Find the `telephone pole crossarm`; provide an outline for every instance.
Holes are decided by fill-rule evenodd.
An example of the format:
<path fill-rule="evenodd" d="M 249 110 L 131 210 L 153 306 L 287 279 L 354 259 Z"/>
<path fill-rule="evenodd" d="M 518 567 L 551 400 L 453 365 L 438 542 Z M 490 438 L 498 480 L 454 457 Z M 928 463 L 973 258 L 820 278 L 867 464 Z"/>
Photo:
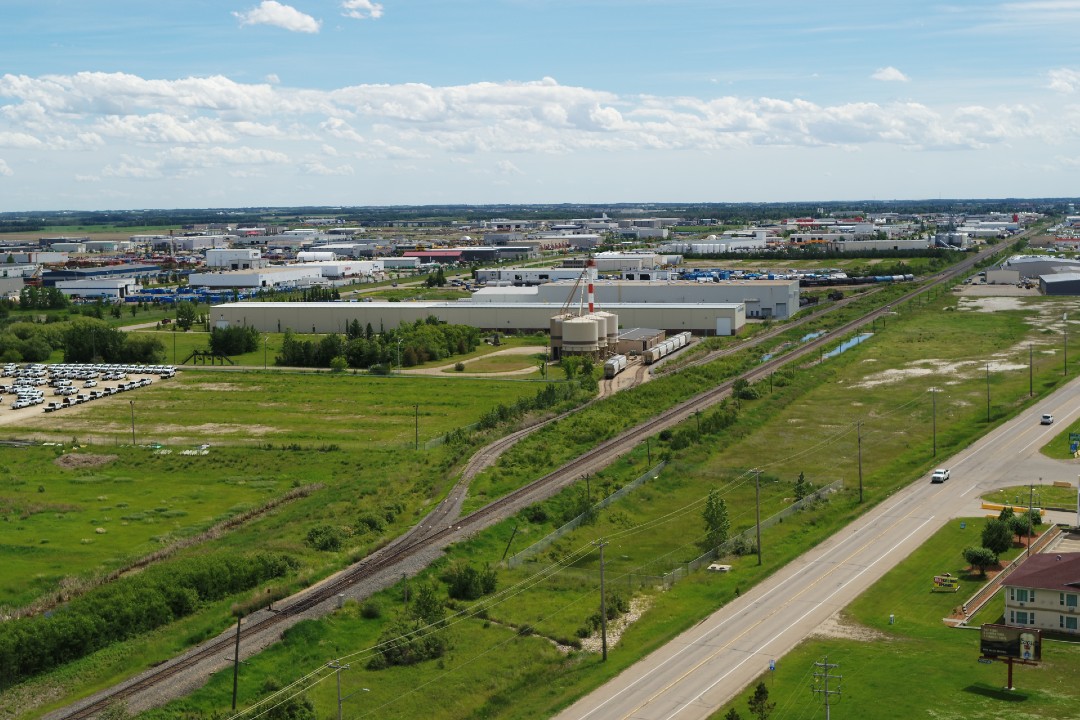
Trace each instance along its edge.
<path fill-rule="evenodd" d="M 824 700 L 826 720 L 830 720 L 830 707 L 834 702 L 838 702 L 841 696 L 840 680 L 842 680 L 842 675 L 832 674 L 832 670 L 840 666 L 836 663 L 829 663 L 826 655 L 821 662 L 813 663 L 819 670 L 813 673 L 814 684 L 811 690 L 813 694 L 823 696 Z M 835 686 L 830 689 L 830 682 L 835 682 Z M 831 699 L 835 694 L 836 700 Z"/>

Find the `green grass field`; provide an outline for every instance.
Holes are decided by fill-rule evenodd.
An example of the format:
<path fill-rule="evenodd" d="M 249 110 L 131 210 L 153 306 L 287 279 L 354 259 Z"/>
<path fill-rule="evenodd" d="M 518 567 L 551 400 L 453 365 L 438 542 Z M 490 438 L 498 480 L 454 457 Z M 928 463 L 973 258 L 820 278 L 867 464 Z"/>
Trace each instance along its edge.
<path fill-rule="evenodd" d="M 333 517 L 336 510 L 352 516 L 365 506 L 401 502 L 409 511 L 397 522 L 405 524 L 446 489 L 447 470 L 459 450 L 443 448 L 417 453 L 412 449 L 418 428 L 421 443 L 473 422 L 496 403 L 536 394 L 535 383 L 440 378 L 204 371 L 190 371 L 130 394 L 35 419 L 34 426 L 8 428 L 17 437 L 33 436 L 65 444 L 67 466 L 58 465 L 59 447 L 7 449 L 0 473 L 0 558 L 7 572 L 0 575 L 0 605 L 19 606 L 54 588 L 64 577 L 96 575 L 281 494 L 296 486 L 322 482 L 326 490 L 273 515 L 275 527 L 285 517 L 306 525 Z M 299 528 L 269 541 L 303 552 Z M 228 542 L 255 547 L 267 541 L 239 532 Z M 208 456 L 184 456 L 179 452 L 207 443 L 213 446 Z M 131 413 L 133 401 L 138 448 L 130 447 Z M 377 538 L 357 537 L 353 551 L 370 546 Z M 166 456 L 144 446 L 158 442 L 173 453 Z M 84 447 L 70 453 L 73 438 Z"/>
<path fill-rule="evenodd" d="M 673 461 L 659 480 L 602 513 L 596 525 L 582 528 L 546 556 L 586 546 L 601 533 L 620 542 L 609 553 L 613 573 L 656 574 L 695 556 L 701 531 L 699 505 L 710 488 L 719 487 L 729 502 L 735 531 L 751 523 L 753 489 L 745 470 L 762 466 L 765 514 L 786 504 L 799 471 L 817 485 L 844 478 L 847 488 L 823 510 L 771 528 L 765 538 L 771 551 L 765 568 L 739 567 L 740 581 L 752 582 L 830 534 L 859 512 L 852 487 L 857 474 L 855 422 L 862 423 L 864 481 L 870 504 L 887 495 L 934 465 L 930 387 L 937 387 L 936 427 L 939 457 L 966 445 L 986 427 L 984 358 L 993 357 L 991 426 L 1027 405 L 1027 342 L 1037 343 L 1036 388 L 1040 394 L 1063 382 L 1053 332 L 1032 323 L 1032 317 L 1059 315 L 1064 301 L 1039 299 L 1017 309 L 975 312 L 950 295 L 938 295 L 933 302 L 901 306 L 871 340 L 825 363 L 808 361 L 777 375 L 772 390 L 760 383 L 761 399 L 743 401 L 738 424 L 675 452 L 669 440 L 654 438 L 650 450 Z M 489 610 L 487 619 L 456 624 L 454 648 L 491 648 L 453 653 L 442 662 L 354 677 L 363 687 L 449 687 L 454 683 L 473 689 L 469 697 L 446 696 L 445 705 L 456 710 L 436 717 L 535 717 L 550 713 L 723 603 L 734 591 L 733 584 L 693 575 L 666 593 L 638 592 L 630 579 L 625 586 L 653 605 L 625 635 L 615 658 L 602 668 L 588 652 L 560 656 L 537 655 L 534 642 L 517 642 L 499 629 L 527 625 L 543 636 L 569 639 L 593 611 L 595 555 L 586 555 L 554 579 Z M 193 372 L 184 374 L 194 398 L 214 397 L 204 420 L 198 399 L 177 409 L 162 406 L 151 431 L 188 441 L 229 432 L 257 407 L 260 438 L 234 433 L 253 446 L 278 444 L 278 427 L 310 454 L 294 457 L 298 466 L 327 469 L 340 491 L 364 498 L 362 503 L 329 497 L 298 502 L 221 542 L 243 548 L 257 534 L 269 548 L 296 552 L 317 569 L 339 562 L 305 550 L 299 540 L 304 530 L 328 515 L 346 516 L 364 506 L 380 507 L 396 495 L 386 488 L 405 487 L 412 512 L 402 513 L 401 528 L 437 490 L 449 458 L 434 454 L 415 460 L 408 452 L 412 404 L 393 418 L 388 437 L 382 437 L 381 402 L 400 401 L 401 378 L 385 378 L 371 407 L 356 399 L 348 406 L 380 420 L 357 419 L 359 441 L 389 442 L 392 451 L 364 456 L 363 479 L 335 476 L 335 452 L 319 453 L 318 446 L 345 443 L 350 420 L 306 399 L 291 409 L 300 386 L 271 387 L 263 373 L 218 373 L 212 382 Z M 693 369 L 603 402 L 522 442 L 476 484 L 469 501 L 474 507 L 551 468 L 583 448 L 739 369 L 756 364 L 760 350 L 704 369 Z M 517 524 L 514 551 L 545 534 L 571 514 L 586 490 L 581 483 L 543 505 L 545 520 L 515 518 L 453 550 L 452 556 L 497 563 Z M 647 448 L 640 449 L 590 481 L 597 496 L 645 471 Z M 282 649 L 254 677 L 291 679 L 302 662 Z M 470 675 L 489 654 L 505 649 L 505 674 Z M 101 445 L 123 438 L 124 412 L 107 421 Z M 328 395 L 339 394 L 353 376 L 318 374 Z M 188 702 L 220 708 L 221 697 L 199 694 Z M 461 402 L 450 388 L 463 380 L 448 379 L 439 401 Z M 379 599 L 389 609 L 401 599 L 393 589 Z M 363 537 L 344 554 L 358 555 L 371 544 Z M 329 693 L 316 697 L 321 709 L 331 708 Z M 231 388 L 244 377 L 258 388 Z M 523 578 L 506 572 L 503 587 Z M 367 646 L 341 644 L 341 654 Z M 474 634 L 487 635 L 492 645 L 482 646 Z M 525 677 L 509 671 L 514 667 L 530 668 Z M 409 717 L 386 709 L 379 716 Z M 678 433 L 693 429 L 692 419 Z"/>
<path fill-rule="evenodd" d="M 839 664 L 832 672 L 843 676 L 841 702 L 833 708 L 834 717 L 891 719 L 930 718 L 988 720 L 1006 717 L 1055 718 L 1073 717 L 1080 694 L 1074 680 L 1080 669 L 1080 645 L 1044 639 L 1042 664 L 1037 667 L 1014 667 L 1014 692 L 1005 692 L 1006 666 L 978 664 L 979 638 L 977 630 L 948 628 L 942 621 L 952 608 L 967 599 L 984 581 L 969 575 L 960 554 L 963 548 L 976 542 L 980 518 L 955 519 L 842 612 L 838 624 L 828 635 L 803 642 L 779 661 L 773 674 L 762 668 L 771 700 L 777 704 L 772 719 L 819 717 L 825 712 L 821 697 L 809 692 L 818 661 Z M 961 578 L 961 589 L 955 594 L 929 592 L 932 576 L 947 571 Z M 746 718 L 748 690 L 731 704 L 710 717 L 720 720 L 732 706 Z M 888 623 L 890 614 L 895 616 L 895 624 Z"/>
<path fill-rule="evenodd" d="M 871 341 L 824 363 L 809 362 L 779 376 L 760 400 L 746 400 L 736 427 L 677 452 L 655 438 L 653 456 L 670 455 L 671 463 L 660 477 L 601 513 L 596 523 L 574 531 L 519 570 L 500 572 L 500 587 L 521 588 L 485 611 L 486 619 L 466 619 L 453 626 L 450 657 L 404 669 L 367 671 L 355 666 L 346 677 L 350 688 L 367 687 L 378 717 L 409 717 L 425 688 L 439 687 L 442 701 L 429 715 L 438 718 L 479 717 L 527 718 L 545 716 L 606 679 L 734 596 L 735 575 L 746 587 L 838 529 L 866 507 L 885 497 L 935 465 L 931 387 L 939 387 L 936 423 L 938 458 L 962 448 L 986 428 L 984 358 L 992 355 L 999 369 L 992 373 L 991 425 L 1027 405 L 1027 343 L 1042 339 L 1029 324 L 1034 313 L 1059 313 L 1057 301 L 1032 302 L 1032 308 L 981 313 L 961 309 L 952 295 L 939 295 L 934 302 L 903 307 Z M 763 515 L 789 504 L 798 472 L 817 485 L 843 478 L 846 489 L 823 506 L 765 530 L 766 564 L 757 568 L 753 558 L 732 558 L 737 571 L 723 579 L 696 573 L 660 594 L 649 581 L 641 589 L 639 576 L 660 574 L 700 554 L 700 505 L 709 489 L 717 486 L 728 500 L 734 532 L 751 525 L 753 488 L 747 468 L 763 467 Z M 940 619 L 977 585 L 966 577 L 959 551 L 973 540 L 972 524 L 932 553 L 895 586 L 883 585 L 901 625 L 890 630 L 879 599 L 861 621 L 882 633 L 906 631 L 917 637 L 963 632 L 946 630 Z M 647 613 L 627 631 L 605 666 L 592 653 L 550 654 L 550 645 L 521 642 L 501 629 L 525 627 L 549 640 L 570 641 L 595 608 L 597 554 L 587 551 L 549 579 L 534 575 L 554 560 L 588 548 L 598 536 L 610 539 L 607 558 L 612 588 L 650 603 Z M 660 394 L 677 397 L 685 376 L 668 385 L 659 380 L 583 412 L 580 417 L 519 444 L 493 471 L 500 478 L 478 486 L 476 504 L 521 468 L 521 477 L 556 464 L 564 449 L 598 428 L 620 427 Z M 437 577 L 453 559 L 497 563 L 510 542 L 514 552 L 541 538 L 575 512 L 587 490 L 581 482 L 541 506 L 543 519 L 514 518 L 457 547 L 430 574 Z M 589 480 L 598 497 L 645 471 L 647 450 L 644 446 Z M 295 678 L 299 656 L 282 645 L 261 657 L 257 677 Z M 1062 379 L 1049 342 L 1044 342 L 1034 372 L 1039 393 L 1054 388 Z M 358 666 L 367 653 L 359 629 L 336 627 L 333 634 L 320 629 L 319 637 L 357 637 L 356 642 L 327 645 L 325 655 L 357 653 Z M 185 704 L 188 709 L 220 707 L 228 681 L 223 675 Z M 959 595 L 932 595 L 928 578 L 945 570 L 965 578 Z M 960 687 L 982 702 L 982 687 L 994 678 L 963 646 L 954 653 L 983 673 Z M 881 675 L 897 685 L 906 667 L 922 662 L 929 652 L 913 649 L 903 662 L 882 665 Z M 857 422 L 861 422 L 866 506 L 857 503 Z M 851 666 L 861 668 L 883 644 L 860 642 Z M 322 712 L 333 711 L 332 690 L 322 686 L 310 693 Z M 400 587 L 375 599 L 386 609 L 401 602 Z M 783 659 L 781 670 L 805 675 L 805 663 Z M 488 670 L 484 663 L 494 653 L 504 659 L 500 672 Z M 909 717 L 918 704 L 912 701 L 891 717 Z M 897 645 L 907 650 L 908 636 L 898 636 Z M 383 620 L 356 620 L 381 628 Z M 866 681 L 875 688 L 885 681 L 875 677 Z M 528 668 L 524 678 L 511 669 Z M 797 697 L 809 696 L 802 685 Z"/>

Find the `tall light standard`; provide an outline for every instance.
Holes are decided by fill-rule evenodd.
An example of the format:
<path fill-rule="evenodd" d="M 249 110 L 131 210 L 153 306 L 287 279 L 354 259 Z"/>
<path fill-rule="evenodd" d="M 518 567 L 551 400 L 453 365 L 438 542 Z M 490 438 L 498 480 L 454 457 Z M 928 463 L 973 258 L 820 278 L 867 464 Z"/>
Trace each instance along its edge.
<path fill-rule="evenodd" d="M 1064 333 L 1063 352 L 1064 358 L 1063 375 L 1067 376 L 1067 313 L 1063 313 L 1063 335 Z"/>
<path fill-rule="evenodd" d="M 131 420 L 131 427 L 132 443 L 133 447 L 136 444 L 135 429 L 134 400 L 129 401 Z"/>
<path fill-rule="evenodd" d="M 397 363 L 399 370 L 399 374 L 401 370 L 401 354 L 402 338 L 399 337 L 397 340 Z"/>
<path fill-rule="evenodd" d="M 987 407 L 987 423 L 991 422 L 990 421 L 990 405 L 991 401 L 990 394 L 990 377 L 989 362 L 986 365 L 986 385 Z"/>
<path fill-rule="evenodd" d="M 267 368 L 267 350 L 268 334 L 264 336 L 264 370 L 268 369 Z"/>

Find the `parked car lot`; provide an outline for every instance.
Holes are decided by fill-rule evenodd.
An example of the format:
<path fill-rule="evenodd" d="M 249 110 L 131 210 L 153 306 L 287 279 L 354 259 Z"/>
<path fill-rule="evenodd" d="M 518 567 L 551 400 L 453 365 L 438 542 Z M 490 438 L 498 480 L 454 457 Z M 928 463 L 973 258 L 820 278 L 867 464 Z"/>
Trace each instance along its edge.
<path fill-rule="evenodd" d="M 12 396 L 7 402 L 12 410 L 21 411 L 43 404 L 42 412 L 55 412 L 72 406 L 151 385 L 154 379 L 170 378 L 176 375 L 175 367 L 166 365 L 108 364 L 58 364 L 50 366 L 38 364 L 15 364 L 9 363 L 0 368 L 0 376 L 14 378 L 11 383 L 0 383 L 0 408 L 5 402 L 5 396 Z M 55 398 L 46 404 L 45 395 L 49 389 Z M 1 417 L 12 417 L 7 413 Z"/>

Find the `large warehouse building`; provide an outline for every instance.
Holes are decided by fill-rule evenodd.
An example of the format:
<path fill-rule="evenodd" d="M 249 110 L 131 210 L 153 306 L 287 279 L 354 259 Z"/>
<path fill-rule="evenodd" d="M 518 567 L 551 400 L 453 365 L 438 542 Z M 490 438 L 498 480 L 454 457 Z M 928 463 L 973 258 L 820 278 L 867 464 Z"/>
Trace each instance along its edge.
<path fill-rule="evenodd" d="M 332 302 L 323 303 L 241 302 L 214 306 L 211 317 L 220 326 L 253 326 L 263 332 L 281 332 L 287 329 L 305 333 L 344 333 L 347 326 L 355 319 L 362 325 L 387 330 L 433 316 L 446 323 L 473 326 L 486 330 L 517 331 L 549 331 L 552 317 L 560 313 L 562 303 L 511 302 L 507 303 L 461 301 L 457 302 Z M 671 332 L 688 331 L 698 335 L 734 335 L 745 325 L 746 309 L 742 303 L 643 303 L 604 303 L 602 309 L 619 315 L 620 326 L 654 328 Z"/>
<path fill-rule="evenodd" d="M 606 309 L 613 305 L 626 303 L 695 305 L 704 304 L 744 304 L 746 317 L 757 318 L 787 319 L 799 310 L 799 284 L 797 280 L 738 280 L 706 283 L 685 281 L 639 281 L 599 280 L 594 284 L 595 302 Z M 573 293 L 576 283 L 567 281 L 545 283 L 535 287 L 487 287 L 473 294 L 472 303 L 542 303 L 564 305 Z"/>

